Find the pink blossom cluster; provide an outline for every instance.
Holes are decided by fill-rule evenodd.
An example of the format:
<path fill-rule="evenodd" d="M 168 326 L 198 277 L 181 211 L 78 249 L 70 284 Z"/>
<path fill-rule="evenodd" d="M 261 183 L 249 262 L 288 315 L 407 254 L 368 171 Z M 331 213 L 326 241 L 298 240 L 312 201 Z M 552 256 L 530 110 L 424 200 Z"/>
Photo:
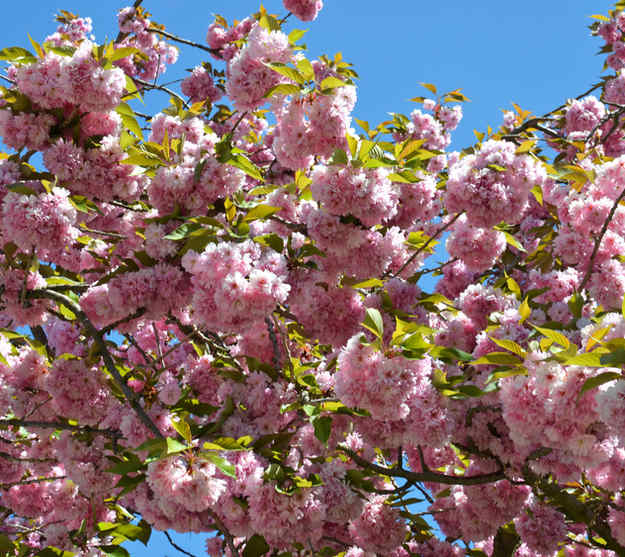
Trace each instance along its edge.
<path fill-rule="evenodd" d="M 69 105 L 74 105 L 82 112 L 105 112 L 113 109 L 119 104 L 126 85 L 124 72 L 118 68 L 104 69 L 93 56 L 93 43 L 84 39 L 71 57 L 59 55 L 53 52 L 47 53 L 43 59 L 32 64 L 11 67 L 9 73 L 21 92 L 29 97 L 33 103 L 44 109 L 63 108 Z"/>
<path fill-rule="evenodd" d="M 224 199 L 242 188 L 246 182 L 245 173 L 236 167 L 218 162 L 214 148 L 217 138 L 213 133 L 205 133 L 202 121 L 198 118 L 192 118 L 183 122 L 176 118 L 162 114 L 155 117 L 151 140 L 162 141 L 166 131 L 170 140 L 184 136 L 185 142 L 181 155 L 169 165 L 160 167 L 148 186 L 148 195 L 151 203 L 162 214 L 172 213 L 176 207 L 189 214 L 203 214 L 207 206 L 220 199 Z"/>
<path fill-rule="evenodd" d="M 194 321 L 213 327 L 218 330 L 229 330 L 242 331 L 251 323 L 262 321 L 269 316 L 277 304 L 285 302 L 291 288 L 285 280 L 286 263 L 283 257 L 275 253 L 264 252 L 258 244 L 248 240 L 239 244 L 224 242 L 220 244 L 210 244 L 199 254 L 191 250 L 183 257 L 182 264 L 186 271 L 191 274 L 193 315 Z"/>
<path fill-rule="evenodd" d="M 103 284 L 92 286 L 81 296 L 81 307 L 97 327 L 104 327 L 130 316 L 141 309 L 145 310 L 147 316 L 156 316 L 171 309 L 179 308 L 188 290 L 184 273 L 178 268 L 160 262 L 155 266 L 124 274 L 112 278 Z"/>
<path fill-rule="evenodd" d="M 215 22 L 210 25 L 207 32 L 206 41 L 212 50 L 211 55 L 217 59 L 230 60 L 239 51 L 239 47 L 236 42 L 245 37 L 251 30 L 255 23 L 253 18 L 247 17 L 229 28 L 225 27 L 219 22 Z"/>
<path fill-rule="evenodd" d="M 422 377 L 431 374 L 431 362 L 427 359 L 411 361 L 399 356 L 389 359 L 373 347 L 364 345 L 361 340 L 361 335 L 354 335 L 340 352 L 337 363 L 337 372 L 335 376 L 335 393 L 347 405 L 368 410 L 374 419 L 394 421 L 406 418 L 410 412 L 409 401 L 415 395 L 415 391 Z"/>
<path fill-rule="evenodd" d="M 60 188 L 55 188 L 49 193 L 24 195 L 11 191 L 4 196 L 0 216 L 0 226 L 4 240 L 12 242 L 26 249 L 37 250 L 42 258 L 53 259 L 56 252 L 72 244 L 79 235 L 79 231 L 76 227 L 77 212 L 70 202 L 68 192 Z"/>
<path fill-rule="evenodd" d="M 197 66 L 192 71 L 191 75 L 184 79 L 181 84 L 181 89 L 183 93 L 189 97 L 192 102 L 199 102 L 207 100 L 212 103 L 216 102 L 223 96 L 223 92 L 216 86 L 212 77 L 208 70 L 201 66 Z"/>
<path fill-rule="evenodd" d="M 453 225 L 451 233 L 446 242 L 446 249 L 451 256 L 462 261 L 468 270 L 481 273 L 494 265 L 506 248 L 506 238 L 503 232 L 489 228 L 482 228 L 471 225 L 467 217 L 463 214 Z"/>
<path fill-rule="evenodd" d="M 307 22 L 314 21 L 320 11 L 323 7 L 323 0 L 283 0 L 284 7 L 292 13 L 299 19 Z"/>
<path fill-rule="evenodd" d="M 274 86 L 283 81 L 282 76 L 265 64 L 269 62 L 286 63 L 291 60 L 292 54 L 287 35 L 279 31 L 268 31 L 256 23 L 249 33 L 247 39 L 247 44 L 228 61 L 227 74 L 226 92 L 238 110 L 244 111 L 256 109 L 264 103 L 264 95 Z"/>
<path fill-rule="evenodd" d="M 56 32 L 46 37 L 45 42 L 54 44 L 56 46 L 69 46 L 76 45 L 88 38 L 93 29 L 92 20 L 90 17 L 79 17 L 77 16 L 70 19 L 67 19 L 58 26 Z"/>
<path fill-rule="evenodd" d="M 294 97 L 289 103 L 284 105 L 278 115 L 278 123 L 274 132 L 272 147 L 279 162 L 285 167 L 293 170 L 311 167 L 315 157 L 330 157 L 336 149 L 348 150 L 345 137 L 351 122 L 350 114 L 356 102 L 356 90 L 354 86 L 347 85 L 333 90 L 330 94 L 313 93 L 307 97 Z"/>
<path fill-rule="evenodd" d="M 541 186 L 547 177 L 543 166 L 527 155 L 515 155 L 515 144 L 505 141 L 487 140 L 475 154 L 464 157 L 450 167 L 445 199 L 445 203 L 449 212 L 466 212 L 468 222 L 473 226 L 490 227 L 502 221 L 513 223 L 519 222 L 527 206 L 529 191 L 535 186 Z"/>
<path fill-rule="evenodd" d="M 532 497 L 530 502 L 527 506 L 526 511 L 514 520 L 515 527 L 525 545 L 532 550 L 539 553 L 547 555 L 551 554 L 557 551 L 559 545 L 566 539 L 567 529 L 565 522 L 565 517 L 562 513 Z"/>
<path fill-rule="evenodd" d="M 55 118 L 51 114 L 42 113 L 14 112 L 10 109 L 0 109 L 0 134 L 3 138 L 3 142 L 8 146 L 18 150 L 25 148 L 37 150 L 45 148 L 49 144 L 50 136 L 50 131 L 55 122 Z"/>
<path fill-rule="evenodd" d="M 126 156 L 121 148 L 117 137 L 110 135 L 102 138 L 99 149 L 86 149 L 72 142 L 61 139 L 44 151 L 44 163 L 48 169 L 56 174 L 63 183 L 71 192 L 107 201 L 116 198 L 131 200 L 136 199 L 145 187 L 146 181 L 144 176 L 135 174 L 133 165 L 124 164 L 120 163 Z"/>
<path fill-rule="evenodd" d="M 117 48 L 137 48 L 141 53 L 130 56 L 126 56 L 115 62 L 127 75 L 145 80 L 153 80 L 166 71 L 167 65 L 175 63 L 178 57 L 178 49 L 161 39 L 158 33 L 149 31 L 152 29 L 157 30 L 158 26 L 145 17 L 144 13 L 134 7 L 127 7 L 119 11 L 118 16 L 119 31 L 125 36 L 117 44 Z"/>
<path fill-rule="evenodd" d="M 342 167 L 338 166 L 316 166 L 312 173 L 311 191 L 316 201 L 329 213 L 340 216 L 350 214 L 357 218 L 366 226 L 372 226 L 384 222 L 393 216 L 397 210 L 398 199 L 392 183 L 388 178 L 388 172 L 384 169 L 369 169 L 355 168 L 351 166 Z"/>

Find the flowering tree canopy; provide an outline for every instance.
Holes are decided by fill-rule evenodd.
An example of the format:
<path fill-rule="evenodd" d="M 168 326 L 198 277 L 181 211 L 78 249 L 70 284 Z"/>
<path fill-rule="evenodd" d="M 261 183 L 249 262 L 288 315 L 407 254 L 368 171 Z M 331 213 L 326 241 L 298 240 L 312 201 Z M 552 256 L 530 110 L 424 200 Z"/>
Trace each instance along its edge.
<path fill-rule="evenodd" d="M 152 529 L 206 533 L 209 556 L 252 557 L 264 555 L 474 557 L 625 556 L 625 101 L 625 2 L 592 24 L 612 73 L 581 95 L 538 117 L 518 106 L 462 153 L 447 151 L 467 98 L 458 90 L 440 94 L 432 84 L 414 111 L 375 125 L 355 118 L 357 72 L 340 56 L 307 59 L 296 20 L 314 21 L 323 0 L 284 0 L 284 14 L 256 13 L 234 24 L 217 15 L 202 44 L 170 33 L 137 2 L 118 14 L 119 36 L 104 45 L 90 40 L 91 20 L 63 11 L 56 32 L 27 48 L 0 49 L 6 67 L 0 92 L 0 135 L 9 152 L 0 154 L 0 512 L 0 554 L 11 556 L 127 555 L 125 540 L 148 541 Z M 204 50 L 207 60 L 189 73 L 177 93 L 157 81 L 178 56 L 178 45 Z M 156 91 L 169 95 L 169 104 L 156 114 L 144 114 L 139 99 Z M 444 239 L 448 258 L 433 268 L 427 259 Z M 422 291 L 422 277 L 439 276 L 434 292 Z"/>

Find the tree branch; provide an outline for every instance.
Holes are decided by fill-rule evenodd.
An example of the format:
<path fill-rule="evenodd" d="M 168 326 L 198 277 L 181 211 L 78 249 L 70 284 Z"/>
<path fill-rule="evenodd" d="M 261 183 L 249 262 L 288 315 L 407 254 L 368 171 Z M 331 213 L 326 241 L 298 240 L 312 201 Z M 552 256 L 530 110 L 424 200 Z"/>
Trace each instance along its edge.
<path fill-rule="evenodd" d="M 161 35 L 173 41 L 190 46 L 203 50 L 215 55 L 219 55 L 219 51 L 206 46 L 200 43 L 188 40 L 158 28 L 148 28 L 147 31 L 153 33 Z"/>
<path fill-rule="evenodd" d="M 137 77 L 133 77 L 132 79 L 139 84 L 148 89 L 154 89 L 159 90 L 168 94 L 176 98 L 182 102 L 185 108 L 189 108 L 188 103 L 179 95 L 170 89 L 169 88 L 151 83 Z"/>
<path fill-rule="evenodd" d="M 139 403 L 134 393 L 127 384 L 119 372 L 105 342 L 102 333 L 91 322 L 78 303 L 61 293 L 50 290 L 33 290 L 28 293 L 28 297 L 49 299 L 65 305 L 74 312 L 77 317 L 83 324 L 87 330 L 88 336 L 93 339 L 101 355 L 107 370 L 121 389 L 129 403 L 143 424 L 158 438 L 163 438 L 163 436 L 158 428 L 149 417 L 143 408 Z"/>
<path fill-rule="evenodd" d="M 596 237 L 594 246 L 585 275 L 578 289 L 581 292 L 584 288 L 589 280 L 592 273 L 592 270 L 597 253 L 602 240 L 606 233 L 610 223 L 620 202 L 625 196 L 625 187 L 615 201 L 604 223 L 598 236 Z"/>
<path fill-rule="evenodd" d="M 81 426 L 68 424 L 61 422 L 49 422 L 33 420 L 27 420 L 15 418 L 11 418 L 9 419 L 0 419 L 0 425 L 4 424 L 27 427 L 32 427 L 44 429 L 55 429 L 79 432 L 93 433 L 103 435 L 113 439 L 119 439 L 124 436 L 118 431 L 110 429 L 101 429 L 89 426 Z"/>
<path fill-rule="evenodd" d="M 415 251 L 409 258 L 400 268 L 397 272 L 392 275 L 393 279 L 398 276 L 411 264 L 418 255 L 427 249 L 432 242 L 441 234 L 455 222 L 463 213 L 462 212 L 456 214 L 450 221 L 438 230 L 433 236 L 428 239 L 426 243 Z M 385 279 L 388 275 L 388 273 L 385 273 Z"/>
<path fill-rule="evenodd" d="M 172 546 L 173 547 L 180 552 L 190 557 L 196 557 L 195 555 L 185 550 L 176 544 L 171 537 L 168 531 L 163 531 L 163 532 L 169 542 Z"/>
<path fill-rule="evenodd" d="M 425 463 L 422 463 L 423 471 L 419 473 L 402 469 L 396 466 L 391 468 L 387 468 L 370 462 L 364 459 L 353 451 L 344 447 L 339 447 L 339 449 L 348 455 L 355 463 L 364 468 L 385 476 L 396 477 L 401 477 L 412 483 L 423 482 L 436 483 L 448 485 L 479 485 L 507 479 L 504 473 L 503 468 L 491 473 L 470 476 L 452 476 L 435 472 L 429 469 Z"/>

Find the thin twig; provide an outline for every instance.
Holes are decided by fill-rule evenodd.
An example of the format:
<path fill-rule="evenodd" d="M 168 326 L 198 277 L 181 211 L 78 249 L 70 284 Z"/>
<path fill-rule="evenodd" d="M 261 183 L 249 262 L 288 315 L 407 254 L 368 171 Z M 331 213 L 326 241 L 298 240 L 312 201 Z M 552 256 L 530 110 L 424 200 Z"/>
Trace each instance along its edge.
<path fill-rule="evenodd" d="M 270 318 L 266 316 L 265 321 L 268 331 L 269 336 L 272 346 L 272 364 L 276 370 L 280 369 L 280 353 L 275 331 L 273 324 Z"/>
<path fill-rule="evenodd" d="M 60 422 L 49 422 L 33 420 L 24 420 L 16 418 L 12 418 L 8 419 L 0 419 L 0 424 L 47 429 L 54 429 L 72 431 L 84 433 L 93 433 L 103 435 L 113 439 L 118 439 L 124 436 L 120 432 L 110 429 L 99 429 L 94 427 L 73 425 Z"/>
<path fill-rule="evenodd" d="M 606 219 L 598 236 L 596 237 L 594 247 L 590 259 L 589 264 L 583 279 L 578 289 L 580 292 L 583 290 L 590 278 L 595 259 L 600 245 L 603 238 L 606 233 L 610 223 L 620 202 L 625 196 L 625 188 L 624 188 L 614 203 Z"/>
<path fill-rule="evenodd" d="M 63 304 L 73 311 L 86 328 L 88 336 L 93 339 L 98 348 L 106 368 L 120 388 L 131 406 L 143 424 L 158 438 L 163 438 L 162 434 L 158 428 L 150 418 L 140 404 L 135 394 L 123 378 L 117 368 L 101 332 L 93 324 L 77 302 L 60 293 L 50 290 L 33 290 L 28 293 L 28 296 L 36 299 L 46 298 Z"/>
<path fill-rule="evenodd" d="M 192 41 L 179 37 L 161 29 L 155 28 L 148 28 L 147 31 L 152 33 L 159 34 L 173 41 L 200 49 L 208 52 L 212 54 L 218 55 L 219 51 L 208 47 L 199 43 Z"/>
<path fill-rule="evenodd" d="M 4 484 L 0 484 L 0 489 L 8 489 L 11 487 L 21 485 L 25 485 L 37 483 L 41 483 L 51 481 L 62 480 L 68 478 L 65 476 L 57 476 L 53 477 L 36 478 L 27 480 L 22 480 L 14 482 Z"/>
<path fill-rule="evenodd" d="M 179 95 L 170 89 L 162 86 L 151 83 L 136 77 L 131 78 L 136 82 L 141 85 L 145 88 L 150 89 L 159 90 L 168 94 L 176 98 L 182 102 L 185 108 L 189 108 L 188 103 Z"/>
<path fill-rule="evenodd" d="M 190 557 L 196 557 L 195 555 L 185 550 L 176 544 L 171 537 L 167 530 L 164 530 L 163 532 L 171 545 L 177 550 L 182 553 Z"/>
<path fill-rule="evenodd" d="M 426 250 L 433 241 L 456 221 L 463 213 L 461 212 L 455 215 L 451 220 L 437 231 L 434 235 L 429 238 L 425 244 L 418 248 L 401 267 L 397 272 L 392 275 L 393 278 L 399 276 L 414 260 L 419 254 Z M 388 276 L 386 272 L 384 277 Z"/>
<path fill-rule="evenodd" d="M 233 557 L 240 557 L 238 550 L 234 543 L 234 539 L 217 514 L 209 508 L 206 512 L 210 515 L 218 529 L 224 537 L 228 546 Z"/>
<path fill-rule="evenodd" d="M 412 483 L 422 482 L 437 483 L 448 485 L 478 485 L 495 482 L 501 480 L 507 479 L 502 469 L 489 473 L 470 476 L 454 476 L 438 473 L 431 470 L 426 466 L 422 472 L 418 473 L 402 469 L 396 466 L 391 468 L 383 467 L 365 460 L 353 451 L 345 447 L 339 447 L 339 449 L 348 455 L 355 463 L 364 468 L 386 476 L 395 477 L 401 477 Z"/>
<path fill-rule="evenodd" d="M 156 345 L 157 351 L 157 355 L 161 363 L 162 368 L 165 369 L 165 364 L 162 353 L 158 331 L 154 322 L 152 322 L 152 327 L 155 338 Z"/>
<path fill-rule="evenodd" d="M 21 457 L 17 457 L 5 452 L 0 452 L 0 458 L 7 460 L 18 462 L 57 462 L 56 459 L 50 458 L 41 458 Z"/>

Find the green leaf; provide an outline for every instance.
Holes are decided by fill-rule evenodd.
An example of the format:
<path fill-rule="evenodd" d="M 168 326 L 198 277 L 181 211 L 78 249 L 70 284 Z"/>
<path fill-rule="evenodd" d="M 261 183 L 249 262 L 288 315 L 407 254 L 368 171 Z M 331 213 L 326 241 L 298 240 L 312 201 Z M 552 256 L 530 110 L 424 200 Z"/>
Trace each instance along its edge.
<path fill-rule="evenodd" d="M 319 417 L 315 417 L 312 421 L 312 424 L 314 428 L 315 437 L 324 444 L 327 443 L 331 433 L 332 422 L 332 418 L 327 416 L 323 416 Z"/>
<path fill-rule="evenodd" d="M 299 86 L 292 84 L 279 84 L 269 89 L 266 94 L 265 92 L 264 98 L 269 98 L 275 95 L 285 95 L 283 96 L 292 95 L 298 95 L 301 90 Z"/>
<path fill-rule="evenodd" d="M 336 149 L 334 152 L 330 162 L 331 165 L 347 165 L 349 162 L 346 152 L 341 149 Z"/>
<path fill-rule="evenodd" d="M 52 52 L 59 55 L 69 57 L 73 55 L 77 48 L 70 46 L 56 46 L 50 43 L 44 43 L 43 46 L 46 52 Z"/>
<path fill-rule="evenodd" d="M 360 288 L 366 289 L 369 288 L 380 287 L 384 285 L 384 282 L 381 280 L 376 278 L 372 278 L 351 285 L 351 287 L 355 289 Z"/>
<path fill-rule="evenodd" d="M 588 378 L 581 387 L 579 396 L 583 395 L 586 392 L 599 386 L 612 381 L 619 379 L 623 380 L 623 376 L 619 373 L 615 372 L 605 372 L 593 377 Z"/>
<path fill-rule="evenodd" d="M 520 251 L 526 253 L 526 251 L 522 244 L 511 234 L 507 232 L 503 231 L 506 239 L 507 244 L 508 244 L 514 247 Z"/>
<path fill-rule="evenodd" d="M 137 138 L 141 140 L 143 139 L 143 135 L 141 127 L 135 117 L 131 115 L 120 113 L 120 118 L 121 116 L 122 123 L 126 129 L 132 132 Z"/>
<path fill-rule="evenodd" d="M 525 350 L 521 346 L 515 342 L 511 340 L 505 339 L 499 339 L 495 337 L 490 336 L 489 338 L 497 345 L 503 348 L 512 352 L 518 356 L 524 359 L 527 355 Z"/>
<path fill-rule="evenodd" d="M 227 460 L 215 453 L 208 452 L 210 453 L 203 453 L 204 456 L 214 464 L 224 474 L 232 478 L 236 478 L 236 467 Z"/>
<path fill-rule="evenodd" d="M 9 555 L 9 552 L 13 551 L 15 547 L 13 542 L 4 534 L 0 534 L 0 555 Z"/>
<path fill-rule="evenodd" d="M 486 365 L 484 364 L 493 365 L 516 365 L 522 363 L 517 357 L 512 354 L 508 352 L 492 352 L 470 362 L 473 365 Z"/>
<path fill-rule="evenodd" d="M 617 348 L 616 350 L 607 354 L 601 355 L 600 359 L 600 363 L 605 366 L 612 367 L 619 367 L 625 364 L 625 349 L 621 348 Z"/>
<path fill-rule="evenodd" d="M 193 233 L 197 231 L 202 229 L 202 225 L 197 223 L 189 222 L 190 223 L 185 223 L 180 226 L 165 236 L 164 235 L 164 239 L 171 240 L 175 241 L 187 238 Z"/>
<path fill-rule="evenodd" d="M 521 324 L 530 317 L 531 311 L 528 301 L 528 298 L 526 297 L 521 304 L 519 308 L 519 313 L 521 317 L 521 318 L 519 322 Z"/>
<path fill-rule="evenodd" d="M 263 235 L 254 237 L 253 240 L 258 243 L 273 248 L 276 252 L 281 253 L 284 249 L 284 241 L 281 237 L 274 233 L 273 233 Z"/>
<path fill-rule="evenodd" d="M 97 548 L 104 553 L 112 557 L 130 557 L 130 555 L 126 549 L 120 546 L 114 545 L 109 545 L 105 546 L 100 546 Z"/>
<path fill-rule="evenodd" d="M 522 154 L 530 152 L 534 147 L 537 141 L 537 140 L 533 139 L 535 140 L 527 140 L 521 143 L 521 144 L 516 150 L 515 154 Z"/>
<path fill-rule="evenodd" d="M 112 62 L 116 61 L 134 54 L 144 54 L 138 48 L 132 47 L 124 47 L 115 49 L 113 53 L 109 55 L 107 55 L 107 59 Z"/>
<path fill-rule="evenodd" d="M 300 72 L 306 80 L 310 81 L 314 80 L 315 76 L 314 70 L 312 65 L 310 61 L 305 58 L 300 59 L 302 60 L 297 61 L 297 67 Z"/>
<path fill-rule="evenodd" d="M 339 87 L 345 86 L 347 83 L 338 78 L 333 76 L 329 76 L 323 80 L 320 85 L 322 92 L 326 92 Z"/>
<path fill-rule="evenodd" d="M 266 62 L 265 65 L 280 74 L 285 76 L 293 81 L 300 84 L 304 84 L 306 80 L 302 74 L 296 69 L 281 63 L 275 62 Z"/>
<path fill-rule="evenodd" d="M 31 188 L 23 184 L 18 183 L 18 184 L 7 186 L 7 188 L 9 191 L 23 195 L 37 195 L 37 192 Z"/>
<path fill-rule="evenodd" d="M 419 181 L 419 180 L 414 173 L 408 170 L 402 170 L 404 171 L 392 173 L 388 175 L 388 179 L 394 182 L 403 183 L 415 183 Z M 411 234 L 415 234 L 412 231 Z"/>
<path fill-rule="evenodd" d="M 243 220 L 245 222 L 250 222 L 256 220 L 262 219 L 274 214 L 282 210 L 282 208 L 280 207 L 262 204 L 254 207 L 247 213 Z"/>
<path fill-rule="evenodd" d="M 263 177 L 258 167 L 251 161 L 246 157 L 242 155 L 238 154 L 227 160 L 227 164 L 238 168 L 253 178 L 257 180 L 262 181 Z"/>
<path fill-rule="evenodd" d="M 581 353 L 566 359 L 562 363 L 566 365 L 577 365 L 589 367 L 602 367 L 602 364 L 600 360 L 601 355 L 595 352 L 584 352 L 586 353 Z"/>
<path fill-rule="evenodd" d="M 570 298 L 567 304 L 571 312 L 576 319 L 581 318 L 584 301 L 583 297 L 576 291 Z"/>
<path fill-rule="evenodd" d="M 309 30 L 294 29 L 288 34 L 289 43 L 292 45 L 296 44 L 307 32 Z M 308 78 L 311 79 L 313 78 Z"/>
<path fill-rule="evenodd" d="M 366 311 L 366 316 L 364 321 L 362 325 L 373 333 L 378 338 L 382 339 L 383 335 L 383 321 L 382 317 L 380 313 L 377 309 L 373 308 L 368 308 Z"/>
<path fill-rule="evenodd" d="M 420 82 L 420 86 L 421 85 L 427 89 L 435 95 L 437 94 L 437 89 L 435 85 L 428 83 Z"/>
<path fill-rule="evenodd" d="M 140 528 L 141 532 L 137 534 L 137 539 L 147 546 L 147 542 L 148 543 L 151 536 L 152 529 L 149 523 L 142 519 L 137 526 Z"/>
<path fill-rule="evenodd" d="M 185 444 L 181 443 L 175 439 L 168 436 L 165 441 L 165 446 L 164 450 L 165 454 L 162 456 L 167 456 L 188 450 L 190 448 Z"/>
<path fill-rule="evenodd" d="M 561 333 L 552 329 L 545 328 L 532 325 L 532 327 L 538 331 L 551 341 L 556 343 L 565 348 L 565 349 L 572 345 L 571 344 L 567 337 Z"/>
<path fill-rule="evenodd" d="M 235 451 L 248 450 L 248 446 L 251 442 L 252 438 L 248 436 L 242 437 L 236 440 L 233 438 L 227 437 L 223 437 L 203 443 L 203 448 L 207 450 L 220 450 Z"/>
<path fill-rule="evenodd" d="M 171 419 L 171 423 L 174 428 L 187 443 L 187 444 L 191 444 L 192 440 L 192 436 L 189 424 L 186 421 L 182 416 L 175 416 Z"/>
<path fill-rule="evenodd" d="M 24 63 L 28 64 L 36 62 L 37 58 L 29 51 L 21 47 L 8 47 L 0 50 L 0 60 L 4 60 L 8 61 L 12 63 Z"/>
<path fill-rule="evenodd" d="M 262 536 L 258 534 L 254 534 L 248 541 L 242 553 L 242 557 L 260 557 L 266 554 L 270 549 L 270 547 Z"/>

